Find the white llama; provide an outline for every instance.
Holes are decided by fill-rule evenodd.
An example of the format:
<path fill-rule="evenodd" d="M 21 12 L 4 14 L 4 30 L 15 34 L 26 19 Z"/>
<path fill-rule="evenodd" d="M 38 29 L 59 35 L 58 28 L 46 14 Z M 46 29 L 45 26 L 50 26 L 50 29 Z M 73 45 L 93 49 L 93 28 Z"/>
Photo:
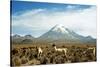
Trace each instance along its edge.
<path fill-rule="evenodd" d="M 43 52 L 43 51 L 39 46 L 38 51 L 38 56 L 40 56 Z"/>
<path fill-rule="evenodd" d="M 55 51 L 61 52 L 65 52 L 64 53 L 66 56 L 66 51 L 68 51 L 68 49 L 66 48 L 57 48 L 55 45 L 54 47 Z"/>
<path fill-rule="evenodd" d="M 87 49 L 92 49 L 93 50 L 93 54 L 95 57 L 96 52 L 96 48 L 94 47 L 90 47 Z"/>

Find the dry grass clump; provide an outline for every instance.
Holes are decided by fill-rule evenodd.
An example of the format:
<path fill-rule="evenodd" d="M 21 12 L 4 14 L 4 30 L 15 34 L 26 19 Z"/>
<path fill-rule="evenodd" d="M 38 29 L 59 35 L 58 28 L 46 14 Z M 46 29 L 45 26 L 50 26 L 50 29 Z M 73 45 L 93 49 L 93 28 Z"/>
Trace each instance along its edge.
<path fill-rule="evenodd" d="M 31 46 L 27 46 L 26 48 L 25 44 L 23 47 L 18 47 L 18 44 L 16 48 L 15 46 L 11 51 L 11 66 L 18 66 L 29 65 L 33 65 L 48 64 L 56 64 L 69 63 L 84 62 L 92 61 L 96 61 L 96 56 L 93 55 L 93 50 L 90 50 L 87 48 L 92 47 L 96 47 L 94 46 L 89 45 L 91 46 L 76 46 L 78 45 L 74 46 L 73 45 L 71 46 L 61 45 L 60 47 L 58 44 L 57 48 L 67 48 L 68 50 L 65 56 L 64 52 L 55 51 L 55 50 L 51 45 L 47 46 L 49 45 L 43 45 L 41 46 L 40 44 L 42 51 L 43 49 L 43 53 L 40 55 L 38 55 L 38 50 L 36 49 L 40 46 L 39 45 L 35 45 L 30 47 Z"/>

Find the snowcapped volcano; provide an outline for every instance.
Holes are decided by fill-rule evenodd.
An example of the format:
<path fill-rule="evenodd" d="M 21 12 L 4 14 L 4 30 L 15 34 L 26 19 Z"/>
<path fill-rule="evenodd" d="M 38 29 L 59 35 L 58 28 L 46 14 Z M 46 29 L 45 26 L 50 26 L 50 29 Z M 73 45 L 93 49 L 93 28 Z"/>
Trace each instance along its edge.
<path fill-rule="evenodd" d="M 68 32 L 64 26 L 60 24 L 58 26 L 58 24 L 54 26 L 51 30 L 55 32 L 64 33 L 68 33 Z"/>
<path fill-rule="evenodd" d="M 38 38 L 38 40 L 51 41 L 59 41 L 63 42 L 61 41 L 69 42 L 67 41 L 72 42 L 76 41 L 79 42 L 84 42 L 82 41 L 86 42 L 90 40 L 93 40 L 93 38 L 90 39 L 86 37 L 82 36 L 67 28 L 60 24 L 59 26 L 58 24 L 56 25 L 47 32 Z"/>
<path fill-rule="evenodd" d="M 38 38 L 40 39 L 44 40 L 42 39 L 47 40 L 77 40 L 76 36 L 75 38 L 74 35 L 71 34 L 74 33 L 67 28 L 60 24 L 59 26 L 58 24 L 56 25 L 50 30 Z"/>
<path fill-rule="evenodd" d="M 41 37 L 35 38 L 30 35 L 26 35 L 22 37 L 23 36 L 17 35 L 12 36 L 12 42 L 17 43 L 27 43 L 40 42 L 45 42 L 43 43 L 48 42 L 50 43 L 51 42 L 62 43 L 67 43 L 65 42 L 69 43 L 74 42 L 89 43 L 96 43 L 96 39 L 94 39 L 90 36 L 85 37 L 81 35 L 80 35 L 73 31 L 60 24 L 59 26 L 58 24 L 56 25 L 47 32 L 40 36 Z"/>

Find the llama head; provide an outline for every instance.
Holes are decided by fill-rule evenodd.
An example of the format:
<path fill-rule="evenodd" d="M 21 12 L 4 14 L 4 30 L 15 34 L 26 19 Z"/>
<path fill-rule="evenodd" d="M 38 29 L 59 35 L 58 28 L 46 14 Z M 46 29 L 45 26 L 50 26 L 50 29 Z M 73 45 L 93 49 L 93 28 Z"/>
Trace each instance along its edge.
<path fill-rule="evenodd" d="M 53 42 L 52 46 L 55 47 L 56 46 Z"/>

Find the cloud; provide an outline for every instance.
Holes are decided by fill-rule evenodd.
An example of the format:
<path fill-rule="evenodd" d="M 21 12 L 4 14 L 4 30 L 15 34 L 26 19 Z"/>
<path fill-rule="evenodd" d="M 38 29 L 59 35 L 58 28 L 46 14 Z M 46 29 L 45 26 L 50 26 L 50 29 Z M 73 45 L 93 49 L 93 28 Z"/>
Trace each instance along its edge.
<path fill-rule="evenodd" d="M 66 27 L 76 32 L 81 35 L 86 36 L 90 35 L 95 38 L 96 38 L 96 8 L 97 7 L 93 6 L 87 9 L 71 10 L 66 10 L 68 8 L 75 8 L 75 6 L 69 6 L 64 10 L 63 11 L 51 10 L 52 11 L 45 9 L 37 9 L 29 10 L 25 11 L 20 14 L 13 15 L 12 18 L 12 25 L 13 29 L 12 27 L 13 31 L 12 29 L 13 34 L 16 33 L 23 34 L 27 34 L 24 32 L 23 31 L 23 30 L 27 30 L 27 32 L 31 32 L 32 35 L 36 37 L 37 37 L 43 34 L 49 30 L 54 26 L 57 24 L 62 24 Z M 30 33 L 26 33 L 28 34 L 30 34 Z M 56 9 L 58 9 L 57 7 Z M 19 30 L 21 31 L 18 31 Z"/>

